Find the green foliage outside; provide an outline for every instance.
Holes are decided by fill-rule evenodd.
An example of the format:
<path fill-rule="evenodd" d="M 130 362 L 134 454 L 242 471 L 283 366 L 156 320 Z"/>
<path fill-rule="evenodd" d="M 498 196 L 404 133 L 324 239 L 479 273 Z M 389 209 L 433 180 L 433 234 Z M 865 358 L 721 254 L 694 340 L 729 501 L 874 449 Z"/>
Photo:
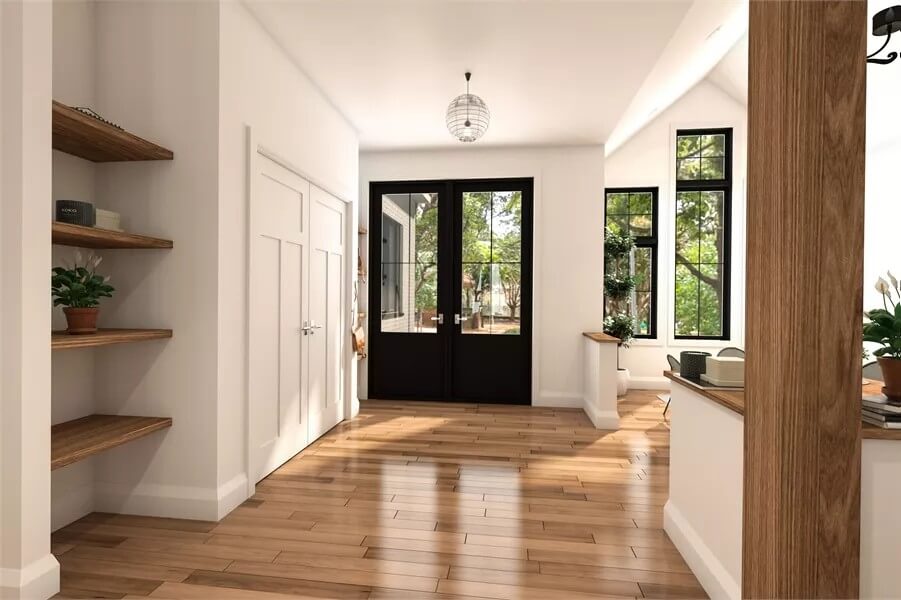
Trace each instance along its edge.
<path fill-rule="evenodd" d="M 512 192 L 482 192 L 466 193 L 463 198 L 462 249 L 464 307 L 483 302 L 489 297 L 493 285 L 500 287 L 508 311 L 512 318 L 518 318 L 522 299 L 521 268 L 522 192 Z M 415 210 L 415 299 L 417 311 L 437 311 L 438 196 L 433 194 L 428 201 L 417 204 Z M 492 283 L 492 270 L 496 279 Z"/>
<path fill-rule="evenodd" d="M 880 348 L 873 352 L 874 356 L 901 359 L 901 300 L 896 301 L 896 297 L 901 299 L 901 291 L 898 280 L 888 271 L 888 281 L 881 277 L 877 281 L 876 288 L 883 296 L 883 307 L 865 312 L 866 321 L 863 326 L 863 341 L 879 344 Z"/>
<path fill-rule="evenodd" d="M 59 306 L 75 308 L 92 308 L 99 305 L 100 297 L 112 297 L 113 287 L 107 283 L 109 278 L 96 274 L 96 269 L 102 260 L 99 256 L 88 256 L 82 265 L 82 258 L 80 252 L 76 252 L 75 263 L 70 267 L 56 267 L 52 269 L 51 288 L 54 306 Z"/>
<path fill-rule="evenodd" d="M 700 191 L 678 191 L 676 195 L 675 296 L 675 335 L 719 337 L 723 332 L 724 286 L 725 267 L 724 263 L 725 233 L 723 219 L 725 208 L 725 191 L 716 189 Z M 721 134 L 678 136 L 677 141 L 677 178 L 681 181 L 721 180 L 726 178 L 725 136 Z"/>
<path fill-rule="evenodd" d="M 631 256 L 634 249 L 634 240 L 628 233 L 620 232 L 608 227 L 605 233 L 605 279 L 606 317 L 604 321 L 604 332 L 620 339 L 625 346 L 634 338 L 635 321 L 630 312 L 630 297 L 635 288 L 635 280 L 631 273 Z"/>

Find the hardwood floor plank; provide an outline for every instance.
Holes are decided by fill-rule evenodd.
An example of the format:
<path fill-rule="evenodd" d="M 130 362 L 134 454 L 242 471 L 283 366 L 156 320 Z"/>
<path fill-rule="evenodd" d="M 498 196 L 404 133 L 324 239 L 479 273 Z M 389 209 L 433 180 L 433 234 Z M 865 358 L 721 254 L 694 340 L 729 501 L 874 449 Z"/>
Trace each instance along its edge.
<path fill-rule="evenodd" d="M 438 591 L 442 593 L 457 594 L 463 596 L 493 598 L 501 600 L 595 600 L 603 598 L 634 598 L 637 596 L 615 596 L 568 591 L 559 591 L 555 593 L 543 588 L 532 588 L 521 586 L 457 580 L 443 579 L 439 581 Z"/>
<path fill-rule="evenodd" d="M 342 565 L 338 568 L 312 567 L 301 568 L 288 564 L 255 563 L 238 561 L 229 566 L 228 572 L 262 576 L 269 576 L 318 582 L 398 589 L 429 592 L 436 590 L 438 578 L 434 577 L 424 577 L 405 575 L 399 575 L 377 572 L 346 569 Z"/>
<path fill-rule="evenodd" d="M 462 554 L 454 552 L 431 552 L 374 547 L 370 547 L 366 554 L 366 558 L 371 558 L 419 563 L 490 569 L 513 572 L 539 572 L 539 563 L 532 561 L 483 556 Z"/>
<path fill-rule="evenodd" d="M 338 426 L 258 484 L 256 494 L 218 523 L 94 513 L 53 534 L 52 542 L 62 567 L 65 594 L 75 597 L 154 598 L 165 600 L 281 600 L 289 598 L 359 600 L 471 600 L 478 599 L 573 600 L 607 597 L 706 597 L 696 580 L 662 528 L 662 511 L 668 495 L 669 433 L 655 392 L 634 391 L 620 401 L 621 430 L 597 432 L 580 410 L 418 402 L 364 402 L 359 417 Z"/>
<path fill-rule="evenodd" d="M 185 584 L 229 588 L 259 592 L 266 592 L 334 600 L 366 600 L 371 592 L 369 587 L 345 584 L 335 584 L 280 577 L 251 575 L 232 572 L 214 572 L 197 570 L 184 582 Z"/>
<path fill-rule="evenodd" d="M 275 552 L 288 551 L 318 553 L 329 556 L 342 557 L 342 556 L 361 557 L 365 554 L 366 547 L 359 544 L 346 544 L 318 541 L 308 541 L 288 539 L 234 535 L 214 535 L 206 545 L 222 547 L 221 554 L 227 556 L 234 555 L 236 560 L 247 560 L 253 562 L 272 562 L 265 559 L 261 560 L 248 556 L 238 556 L 236 552 L 245 551 L 249 549 Z M 354 537 L 351 541 L 358 539 Z"/>

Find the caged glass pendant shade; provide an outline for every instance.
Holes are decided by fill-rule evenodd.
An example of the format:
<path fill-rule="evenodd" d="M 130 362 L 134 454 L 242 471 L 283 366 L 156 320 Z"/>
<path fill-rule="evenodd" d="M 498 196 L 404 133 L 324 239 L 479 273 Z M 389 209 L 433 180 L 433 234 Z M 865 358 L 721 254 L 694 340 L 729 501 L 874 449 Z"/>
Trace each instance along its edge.
<path fill-rule="evenodd" d="M 446 115 L 446 122 L 449 132 L 462 142 L 473 142 L 479 139 L 486 131 L 489 124 L 490 114 L 486 104 L 480 97 L 469 93 L 469 84 L 471 73 L 467 72 L 465 75 L 467 83 L 467 92 L 455 98 L 448 107 Z"/>

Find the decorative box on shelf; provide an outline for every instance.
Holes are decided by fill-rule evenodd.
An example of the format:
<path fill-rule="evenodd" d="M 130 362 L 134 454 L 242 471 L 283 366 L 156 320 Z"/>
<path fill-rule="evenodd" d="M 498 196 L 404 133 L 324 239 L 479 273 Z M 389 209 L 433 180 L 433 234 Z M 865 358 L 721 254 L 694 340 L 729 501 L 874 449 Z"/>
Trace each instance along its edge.
<path fill-rule="evenodd" d="M 121 216 L 119 213 L 98 208 L 95 209 L 96 219 L 96 227 L 108 230 L 122 232 L 121 223 Z"/>
<path fill-rule="evenodd" d="M 706 373 L 700 376 L 702 380 L 713 385 L 725 387 L 744 387 L 744 358 L 734 357 L 707 356 L 706 361 Z"/>

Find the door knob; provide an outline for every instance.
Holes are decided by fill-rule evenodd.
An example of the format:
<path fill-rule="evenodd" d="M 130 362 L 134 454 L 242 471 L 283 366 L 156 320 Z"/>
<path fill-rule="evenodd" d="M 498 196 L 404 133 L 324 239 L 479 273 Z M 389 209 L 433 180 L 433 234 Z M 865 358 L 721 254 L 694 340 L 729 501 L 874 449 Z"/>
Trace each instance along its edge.
<path fill-rule="evenodd" d="M 435 317 L 431 317 L 430 320 L 433 321 L 437 322 L 439 325 L 443 325 L 444 321 L 444 317 L 442 313 L 440 313 Z"/>
<path fill-rule="evenodd" d="M 454 317 L 454 321 L 455 325 L 460 325 L 463 321 L 460 314 L 455 314 Z"/>

